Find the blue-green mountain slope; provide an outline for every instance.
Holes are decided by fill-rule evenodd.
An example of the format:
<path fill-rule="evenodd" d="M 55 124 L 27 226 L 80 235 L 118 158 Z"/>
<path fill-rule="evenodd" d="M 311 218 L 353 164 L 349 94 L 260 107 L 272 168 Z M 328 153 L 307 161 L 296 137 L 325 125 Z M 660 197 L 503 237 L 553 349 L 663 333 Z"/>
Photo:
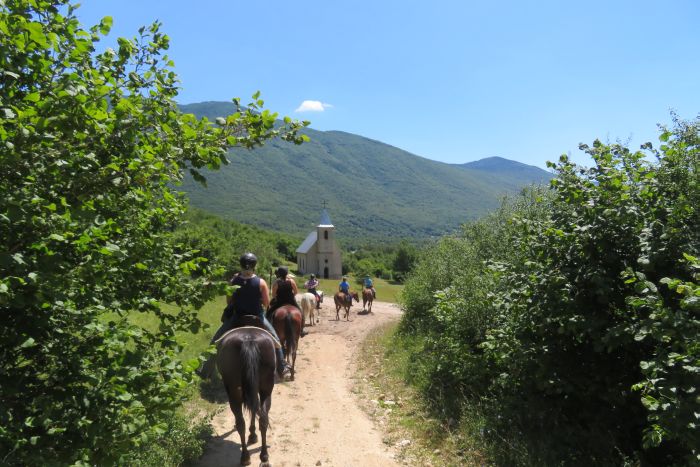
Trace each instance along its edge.
<path fill-rule="evenodd" d="M 529 170 L 498 170 L 493 163 L 485 167 L 447 164 L 420 157 L 384 143 L 341 131 L 320 131 L 305 129 L 311 141 L 299 146 L 281 141 L 273 141 L 254 151 L 236 150 L 229 154 L 231 164 L 216 172 L 206 173 L 207 189 L 189 179 L 181 186 L 189 195 L 194 206 L 228 218 L 274 230 L 304 235 L 317 223 L 324 199 L 340 237 L 422 237 L 437 236 L 452 231 L 468 220 L 477 218 L 496 207 L 504 194 L 516 191 L 527 185 L 549 179 L 549 174 L 544 170 L 529 166 Z M 231 103 L 207 102 L 181 106 L 184 111 L 212 119 L 234 111 Z"/>

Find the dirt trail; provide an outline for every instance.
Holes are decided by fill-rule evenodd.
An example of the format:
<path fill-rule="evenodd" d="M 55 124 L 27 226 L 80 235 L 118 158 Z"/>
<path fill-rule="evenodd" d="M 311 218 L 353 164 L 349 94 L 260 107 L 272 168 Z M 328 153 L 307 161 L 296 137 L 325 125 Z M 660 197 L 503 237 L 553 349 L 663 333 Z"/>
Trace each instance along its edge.
<path fill-rule="evenodd" d="M 382 436 L 367 415 L 361 410 L 351 389 L 358 347 L 370 330 L 380 325 L 399 318 L 401 310 L 394 304 L 374 301 L 373 314 L 358 314 L 362 309 L 361 305 L 353 305 L 349 321 L 335 321 L 335 308 L 326 300 L 322 307 L 321 323 L 313 327 L 307 326 L 309 334 L 300 340 L 296 363 L 296 380 L 275 385 L 270 414 L 271 425 L 268 431 L 268 441 L 271 464 L 276 467 L 295 466 L 397 466 L 390 449 L 382 443 Z M 239 436 L 234 430 L 234 418 L 227 405 L 213 420 L 215 435 L 197 465 L 206 467 L 239 465 L 240 453 Z M 260 442 L 250 447 L 253 466 L 259 463 Z"/>

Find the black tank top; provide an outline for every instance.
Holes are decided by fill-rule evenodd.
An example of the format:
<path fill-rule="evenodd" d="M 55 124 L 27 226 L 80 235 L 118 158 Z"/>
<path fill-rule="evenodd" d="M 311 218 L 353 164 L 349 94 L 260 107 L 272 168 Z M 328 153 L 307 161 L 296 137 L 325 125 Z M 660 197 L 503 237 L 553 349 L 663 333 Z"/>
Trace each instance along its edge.
<path fill-rule="evenodd" d="M 255 315 L 259 314 L 262 308 L 262 303 L 260 287 L 260 279 L 257 275 L 251 278 L 245 278 L 238 275 L 231 281 L 231 285 L 238 285 L 239 287 L 233 294 L 233 301 L 234 309 L 237 315 Z"/>
<path fill-rule="evenodd" d="M 277 284 L 277 291 L 276 296 L 278 305 L 287 304 L 295 305 L 295 299 L 294 294 L 291 283 L 286 280 L 282 280 L 278 279 Z"/>

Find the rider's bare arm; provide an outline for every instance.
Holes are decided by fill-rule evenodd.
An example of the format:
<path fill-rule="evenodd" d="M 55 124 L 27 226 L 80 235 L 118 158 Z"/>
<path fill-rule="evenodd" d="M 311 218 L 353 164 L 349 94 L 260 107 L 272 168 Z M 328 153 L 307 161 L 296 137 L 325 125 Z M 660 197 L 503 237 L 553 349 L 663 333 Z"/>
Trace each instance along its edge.
<path fill-rule="evenodd" d="M 298 294 L 298 288 L 295 281 L 292 279 L 290 279 L 292 287 L 293 292 L 295 295 Z"/>
<path fill-rule="evenodd" d="M 265 309 L 269 308 L 270 301 L 269 290 L 267 283 L 261 277 L 260 282 L 260 289 L 262 301 L 263 305 Z M 273 284 L 273 291 L 275 290 L 275 286 Z"/>
<path fill-rule="evenodd" d="M 226 301 L 227 305 L 231 305 L 233 301 L 233 296 L 231 295 L 227 295 L 226 297 Z M 233 278 L 232 278 L 230 282 L 229 280 L 229 284 L 230 286 L 233 279 Z M 233 276 L 235 277 L 239 274 L 237 274 Z"/>

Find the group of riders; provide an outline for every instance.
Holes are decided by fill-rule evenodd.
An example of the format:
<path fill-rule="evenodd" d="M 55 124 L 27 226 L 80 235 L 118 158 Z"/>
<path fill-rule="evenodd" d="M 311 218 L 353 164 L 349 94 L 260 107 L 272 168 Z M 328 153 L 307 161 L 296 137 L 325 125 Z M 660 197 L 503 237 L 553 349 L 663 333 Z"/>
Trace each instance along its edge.
<path fill-rule="evenodd" d="M 255 316 L 279 344 L 279 338 L 271 322 L 275 310 L 284 305 L 291 305 L 300 308 L 294 296 L 299 292 L 296 283 L 289 275 L 288 267 L 279 266 L 275 272 L 276 278 L 272 286 L 272 299 L 271 301 L 268 285 L 264 279 L 256 275 L 257 257 L 252 253 L 245 253 L 240 257 L 239 262 L 241 271 L 233 276 L 229 283 L 236 288 L 231 296 L 227 296 L 227 305 L 221 318 L 222 324 L 213 337 L 212 343 L 218 341 L 226 332 L 239 326 L 242 316 Z M 278 345 L 276 350 L 277 356 L 277 371 L 280 377 L 284 377 L 290 370 L 285 360 L 283 349 Z M 312 273 L 310 279 L 305 283 L 304 287 L 315 296 L 319 308 L 321 298 L 317 290 L 320 281 Z M 350 286 L 347 280 L 347 276 L 343 276 L 342 281 L 339 285 L 339 291 L 345 294 L 346 300 L 351 301 Z M 370 290 L 376 298 L 376 294 L 371 277 L 365 276 L 363 283 L 365 288 Z M 302 324 L 301 338 L 306 334 Z"/>

